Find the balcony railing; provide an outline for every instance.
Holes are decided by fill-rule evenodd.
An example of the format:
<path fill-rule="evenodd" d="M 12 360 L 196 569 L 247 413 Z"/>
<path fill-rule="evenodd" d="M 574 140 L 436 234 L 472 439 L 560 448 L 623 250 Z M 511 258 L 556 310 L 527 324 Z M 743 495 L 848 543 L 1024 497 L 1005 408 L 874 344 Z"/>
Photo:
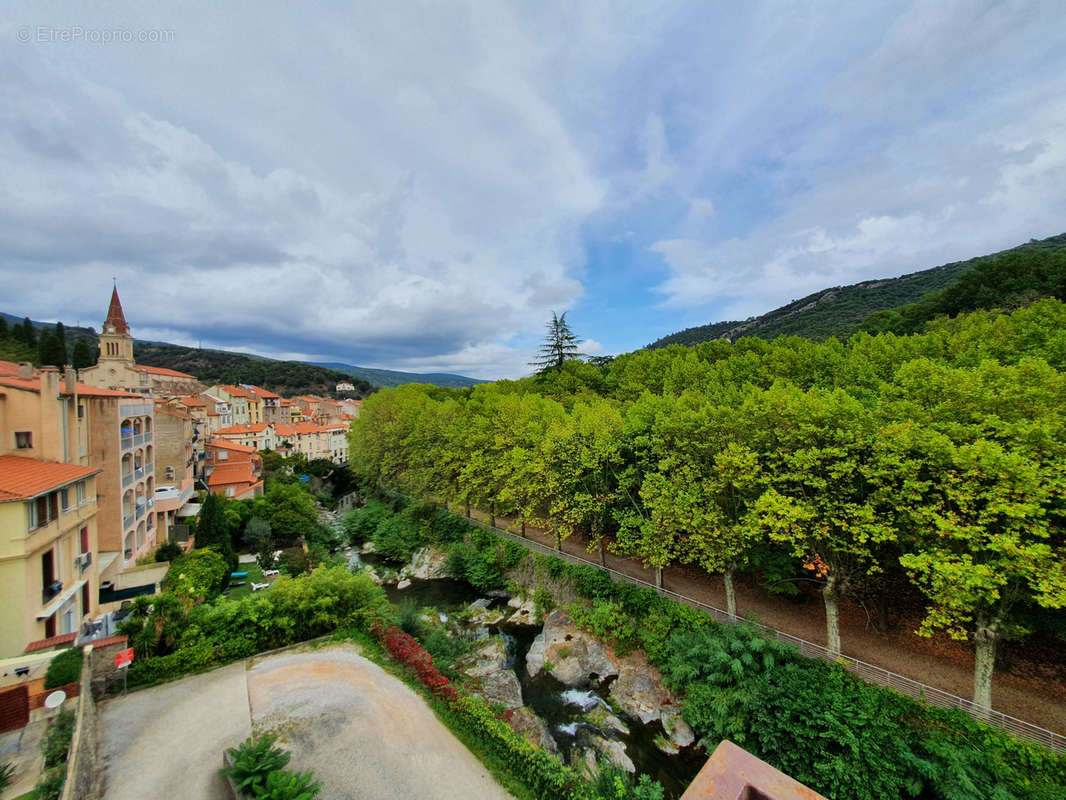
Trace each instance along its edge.
<path fill-rule="evenodd" d="M 120 442 L 122 450 L 128 450 L 134 447 L 136 437 L 130 435 L 128 436 L 122 436 Z"/>
<path fill-rule="evenodd" d="M 146 473 L 144 467 L 139 467 L 134 470 L 134 476 L 139 480 L 144 478 Z"/>
<path fill-rule="evenodd" d="M 122 479 L 122 487 L 125 488 L 131 485 L 134 479 L 134 472 L 130 472 L 123 474 Z"/>
<path fill-rule="evenodd" d="M 146 511 L 147 507 L 146 503 L 139 503 L 136 507 L 136 519 L 139 519 L 143 517 Z"/>
<path fill-rule="evenodd" d="M 123 514 L 123 528 L 126 529 L 132 527 L 135 521 L 135 517 L 132 515 L 127 515 Z"/>
<path fill-rule="evenodd" d="M 147 463 L 144 468 L 146 474 L 154 474 L 154 463 Z"/>

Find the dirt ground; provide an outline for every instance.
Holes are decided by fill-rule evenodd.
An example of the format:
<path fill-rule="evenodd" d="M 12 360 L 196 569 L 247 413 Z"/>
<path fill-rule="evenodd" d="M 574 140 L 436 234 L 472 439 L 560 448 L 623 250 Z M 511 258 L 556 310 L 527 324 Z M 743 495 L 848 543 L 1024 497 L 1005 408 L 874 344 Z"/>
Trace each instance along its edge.
<path fill-rule="evenodd" d="M 965 698 L 973 696 L 973 656 L 968 643 L 953 641 L 945 637 L 926 639 L 913 635 L 915 625 L 901 624 L 893 631 L 881 633 L 870 622 L 862 607 L 844 602 L 841 606 L 841 638 L 843 653 Z M 1059 733 L 1066 732 L 1066 686 L 1055 680 L 1038 681 L 1027 676 L 1041 673 L 1046 666 L 1018 661 L 1010 672 L 997 671 L 994 676 L 993 707 L 1001 712 Z M 773 628 L 824 646 L 826 642 L 824 605 L 816 601 L 795 604 L 739 579 L 736 584 L 738 613 Z M 723 584 L 720 577 L 672 566 L 664 571 L 664 588 L 724 610 L 726 604 Z M 607 553 L 606 564 L 609 568 L 651 583 L 655 581 L 654 570 L 643 568 L 638 562 Z M 575 536 L 562 541 L 564 552 L 594 561 L 599 559 L 598 552 L 589 553 L 584 538 Z M 554 548 L 556 543 L 553 535 L 527 525 L 526 537 Z M 516 520 L 497 516 L 496 525 L 519 534 L 520 526 Z M 472 510 L 472 516 L 487 524 L 490 520 L 488 514 Z"/>
<path fill-rule="evenodd" d="M 312 770 L 323 785 L 319 800 L 415 797 L 442 800 L 477 798 L 504 800 L 510 797 L 471 753 L 443 726 L 417 694 L 361 655 L 353 645 L 333 645 L 317 648 L 303 647 L 242 662 L 101 703 L 101 755 L 103 759 L 106 800 L 191 797 L 222 800 L 231 796 L 218 774 L 224 749 L 238 744 L 252 732 L 275 732 L 292 755 L 289 769 Z"/>

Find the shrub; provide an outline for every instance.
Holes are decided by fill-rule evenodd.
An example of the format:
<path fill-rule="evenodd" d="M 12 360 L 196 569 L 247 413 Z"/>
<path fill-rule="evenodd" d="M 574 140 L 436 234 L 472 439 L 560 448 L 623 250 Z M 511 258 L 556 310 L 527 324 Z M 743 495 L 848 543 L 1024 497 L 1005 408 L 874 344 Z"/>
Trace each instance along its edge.
<path fill-rule="evenodd" d="M 276 738 L 270 734 L 257 737 L 250 737 L 236 747 L 226 750 L 233 765 L 220 770 L 220 774 L 232 778 L 238 792 L 247 795 L 254 795 L 259 788 L 264 786 L 270 773 L 285 768 L 292 755 L 276 746 Z"/>
<path fill-rule="evenodd" d="M 377 552 L 385 558 L 395 562 L 409 561 L 413 553 L 425 545 L 428 540 L 422 528 L 408 513 L 404 513 L 391 516 L 382 520 L 375 531 L 373 538 Z"/>
<path fill-rule="evenodd" d="M 65 765 L 46 770 L 36 785 L 32 796 L 34 800 L 58 800 L 62 793 L 66 775 Z"/>
<path fill-rule="evenodd" d="M 171 562 L 180 557 L 183 553 L 182 549 L 176 542 L 167 542 L 160 546 L 155 552 L 154 557 L 154 561 L 158 563 L 165 562 Z"/>
<path fill-rule="evenodd" d="M 163 582 L 163 589 L 178 597 L 186 608 L 201 603 L 217 595 L 228 580 L 229 574 L 229 566 L 225 557 L 212 548 L 197 549 L 172 561 Z"/>
<path fill-rule="evenodd" d="M 79 681 L 81 672 L 83 654 L 81 647 L 72 647 L 61 652 L 53 658 L 47 669 L 44 680 L 44 689 L 48 690 L 57 688 Z"/>
<path fill-rule="evenodd" d="M 351 544 L 358 545 L 372 538 L 379 524 L 385 519 L 392 515 L 390 509 L 380 502 L 372 501 L 362 508 L 354 509 L 346 514 L 341 521 L 341 525 Z"/>
<path fill-rule="evenodd" d="M 4 790 L 14 783 L 15 768 L 13 763 L 4 763 L 0 765 L 0 791 Z"/>
<path fill-rule="evenodd" d="M 46 769 L 63 764 L 67 759 L 75 724 L 75 713 L 68 711 L 59 713 L 50 725 L 42 745 Z"/>
<path fill-rule="evenodd" d="M 300 772 L 293 772 L 285 769 L 272 772 L 268 774 L 264 784 L 256 787 L 253 796 L 257 800 L 311 800 L 318 795 L 321 788 L 321 783 L 313 780 L 313 775 L 312 771 Z"/>
<path fill-rule="evenodd" d="M 637 628 L 633 620 L 625 611 L 619 602 L 608 600 L 595 600 L 591 607 L 576 605 L 571 606 L 571 617 L 576 624 L 591 631 L 600 637 L 609 641 L 619 655 L 624 655 L 640 645 Z"/>
<path fill-rule="evenodd" d="M 394 626 L 379 630 L 379 638 L 390 655 L 400 663 L 413 669 L 421 682 L 434 693 L 446 699 L 452 700 L 456 699 L 456 694 L 448 679 L 434 666 L 432 657 L 412 636 Z"/>
<path fill-rule="evenodd" d="M 302 547 L 291 547 L 283 550 L 279 559 L 279 563 L 290 577 L 297 577 L 310 571 L 311 562 L 309 557 Z"/>

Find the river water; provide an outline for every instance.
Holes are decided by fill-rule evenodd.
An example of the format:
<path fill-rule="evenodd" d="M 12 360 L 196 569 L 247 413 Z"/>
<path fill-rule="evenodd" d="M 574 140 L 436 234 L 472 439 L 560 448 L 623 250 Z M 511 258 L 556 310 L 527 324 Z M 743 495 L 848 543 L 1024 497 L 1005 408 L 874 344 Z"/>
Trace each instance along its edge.
<path fill-rule="evenodd" d="M 540 632 L 540 626 L 501 625 L 485 626 L 470 634 L 481 636 L 499 635 L 503 637 L 521 686 L 523 701 L 547 722 L 566 760 L 577 747 L 582 727 L 590 727 L 583 717 L 598 704 L 608 705 L 609 680 L 590 690 L 569 689 L 546 673 L 530 678 L 525 669 L 526 655 L 534 639 Z M 706 761 L 707 754 L 699 747 L 687 748 L 677 755 L 666 755 L 655 746 L 654 739 L 662 730 L 658 721 L 646 726 L 620 712 L 614 711 L 629 727 L 629 734 L 620 737 L 639 774 L 647 774 L 662 784 L 668 797 L 679 797 Z M 446 617 L 487 596 L 464 581 L 443 579 L 430 581 L 415 580 L 407 589 L 399 590 L 394 586 L 385 586 L 387 597 L 395 605 L 409 604 L 421 608 L 430 607 Z M 487 598 L 493 606 L 505 603 L 506 598 Z"/>

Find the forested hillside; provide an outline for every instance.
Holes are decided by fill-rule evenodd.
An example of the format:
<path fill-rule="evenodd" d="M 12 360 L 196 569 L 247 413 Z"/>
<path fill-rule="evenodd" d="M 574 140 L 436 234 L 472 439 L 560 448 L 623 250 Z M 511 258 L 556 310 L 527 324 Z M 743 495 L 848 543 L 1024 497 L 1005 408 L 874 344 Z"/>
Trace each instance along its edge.
<path fill-rule="evenodd" d="M 356 388 L 355 394 L 362 396 L 369 394 L 373 388 L 369 383 L 336 371 L 302 362 L 282 361 L 224 351 L 197 349 L 162 343 L 137 341 L 134 348 L 135 358 L 138 364 L 163 367 L 193 374 L 204 383 L 254 384 L 283 395 L 295 395 L 309 393 L 333 396 L 337 382 L 351 382 Z"/>
<path fill-rule="evenodd" d="M 377 387 L 391 387 L 411 383 L 424 383 L 455 388 L 471 386 L 485 381 L 451 373 L 414 373 L 399 371 L 355 366 L 338 362 L 315 362 L 316 366 L 325 367 L 368 382 Z"/>
<path fill-rule="evenodd" d="M 1028 257 L 1066 252 L 1066 233 L 1042 240 L 1034 240 L 1013 249 L 960 262 L 956 262 L 888 279 L 868 281 L 848 286 L 825 289 L 757 317 L 744 321 L 727 321 L 689 328 L 654 341 L 648 348 L 664 347 L 671 344 L 695 344 L 721 338 L 733 340 L 743 336 L 755 336 L 769 340 L 780 335 L 797 335 L 820 339 L 832 336 L 846 338 L 860 329 L 867 318 L 880 312 L 900 309 L 925 300 L 919 311 L 910 313 L 914 325 L 896 325 L 902 333 L 920 329 L 920 324 L 933 316 L 925 313 L 932 305 L 932 296 L 954 284 L 976 268 L 1006 256 L 1023 256 L 1019 261 L 1024 262 Z M 1014 284 L 1010 294 L 1001 295 L 992 290 L 983 295 L 979 303 L 952 312 L 937 309 L 936 313 L 954 313 L 982 308 L 1010 308 L 1017 296 L 1023 296 L 1028 288 L 1030 301 L 1040 296 L 1064 296 L 1049 291 L 1038 280 L 1030 287 Z M 874 323 L 884 329 L 890 329 L 895 317 Z"/>
<path fill-rule="evenodd" d="M 733 575 L 743 572 L 818 582 L 825 606 L 829 649 L 840 650 L 837 604 L 845 597 L 864 599 L 870 608 L 891 607 L 894 599 L 920 597 L 925 603 L 919 632 L 971 640 L 975 649 L 975 702 L 990 705 L 994 654 L 1010 640 L 1037 628 L 1057 637 L 1060 656 L 1066 627 L 1066 472 L 1066 304 L 1045 299 L 1008 315 L 980 312 L 934 321 L 919 335 L 857 334 L 847 341 L 783 337 L 770 341 L 755 338 L 637 351 L 602 367 L 574 361 L 538 377 L 455 390 L 415 386 L 381 391 L 365 403 L 352 435 L 351 462 L 365 480 L 519 517 L 565 536 L 577 531 L 621 554 L 636 555 L 648 566 L 684 564 L 724 576 L 731 607 Z"/>

